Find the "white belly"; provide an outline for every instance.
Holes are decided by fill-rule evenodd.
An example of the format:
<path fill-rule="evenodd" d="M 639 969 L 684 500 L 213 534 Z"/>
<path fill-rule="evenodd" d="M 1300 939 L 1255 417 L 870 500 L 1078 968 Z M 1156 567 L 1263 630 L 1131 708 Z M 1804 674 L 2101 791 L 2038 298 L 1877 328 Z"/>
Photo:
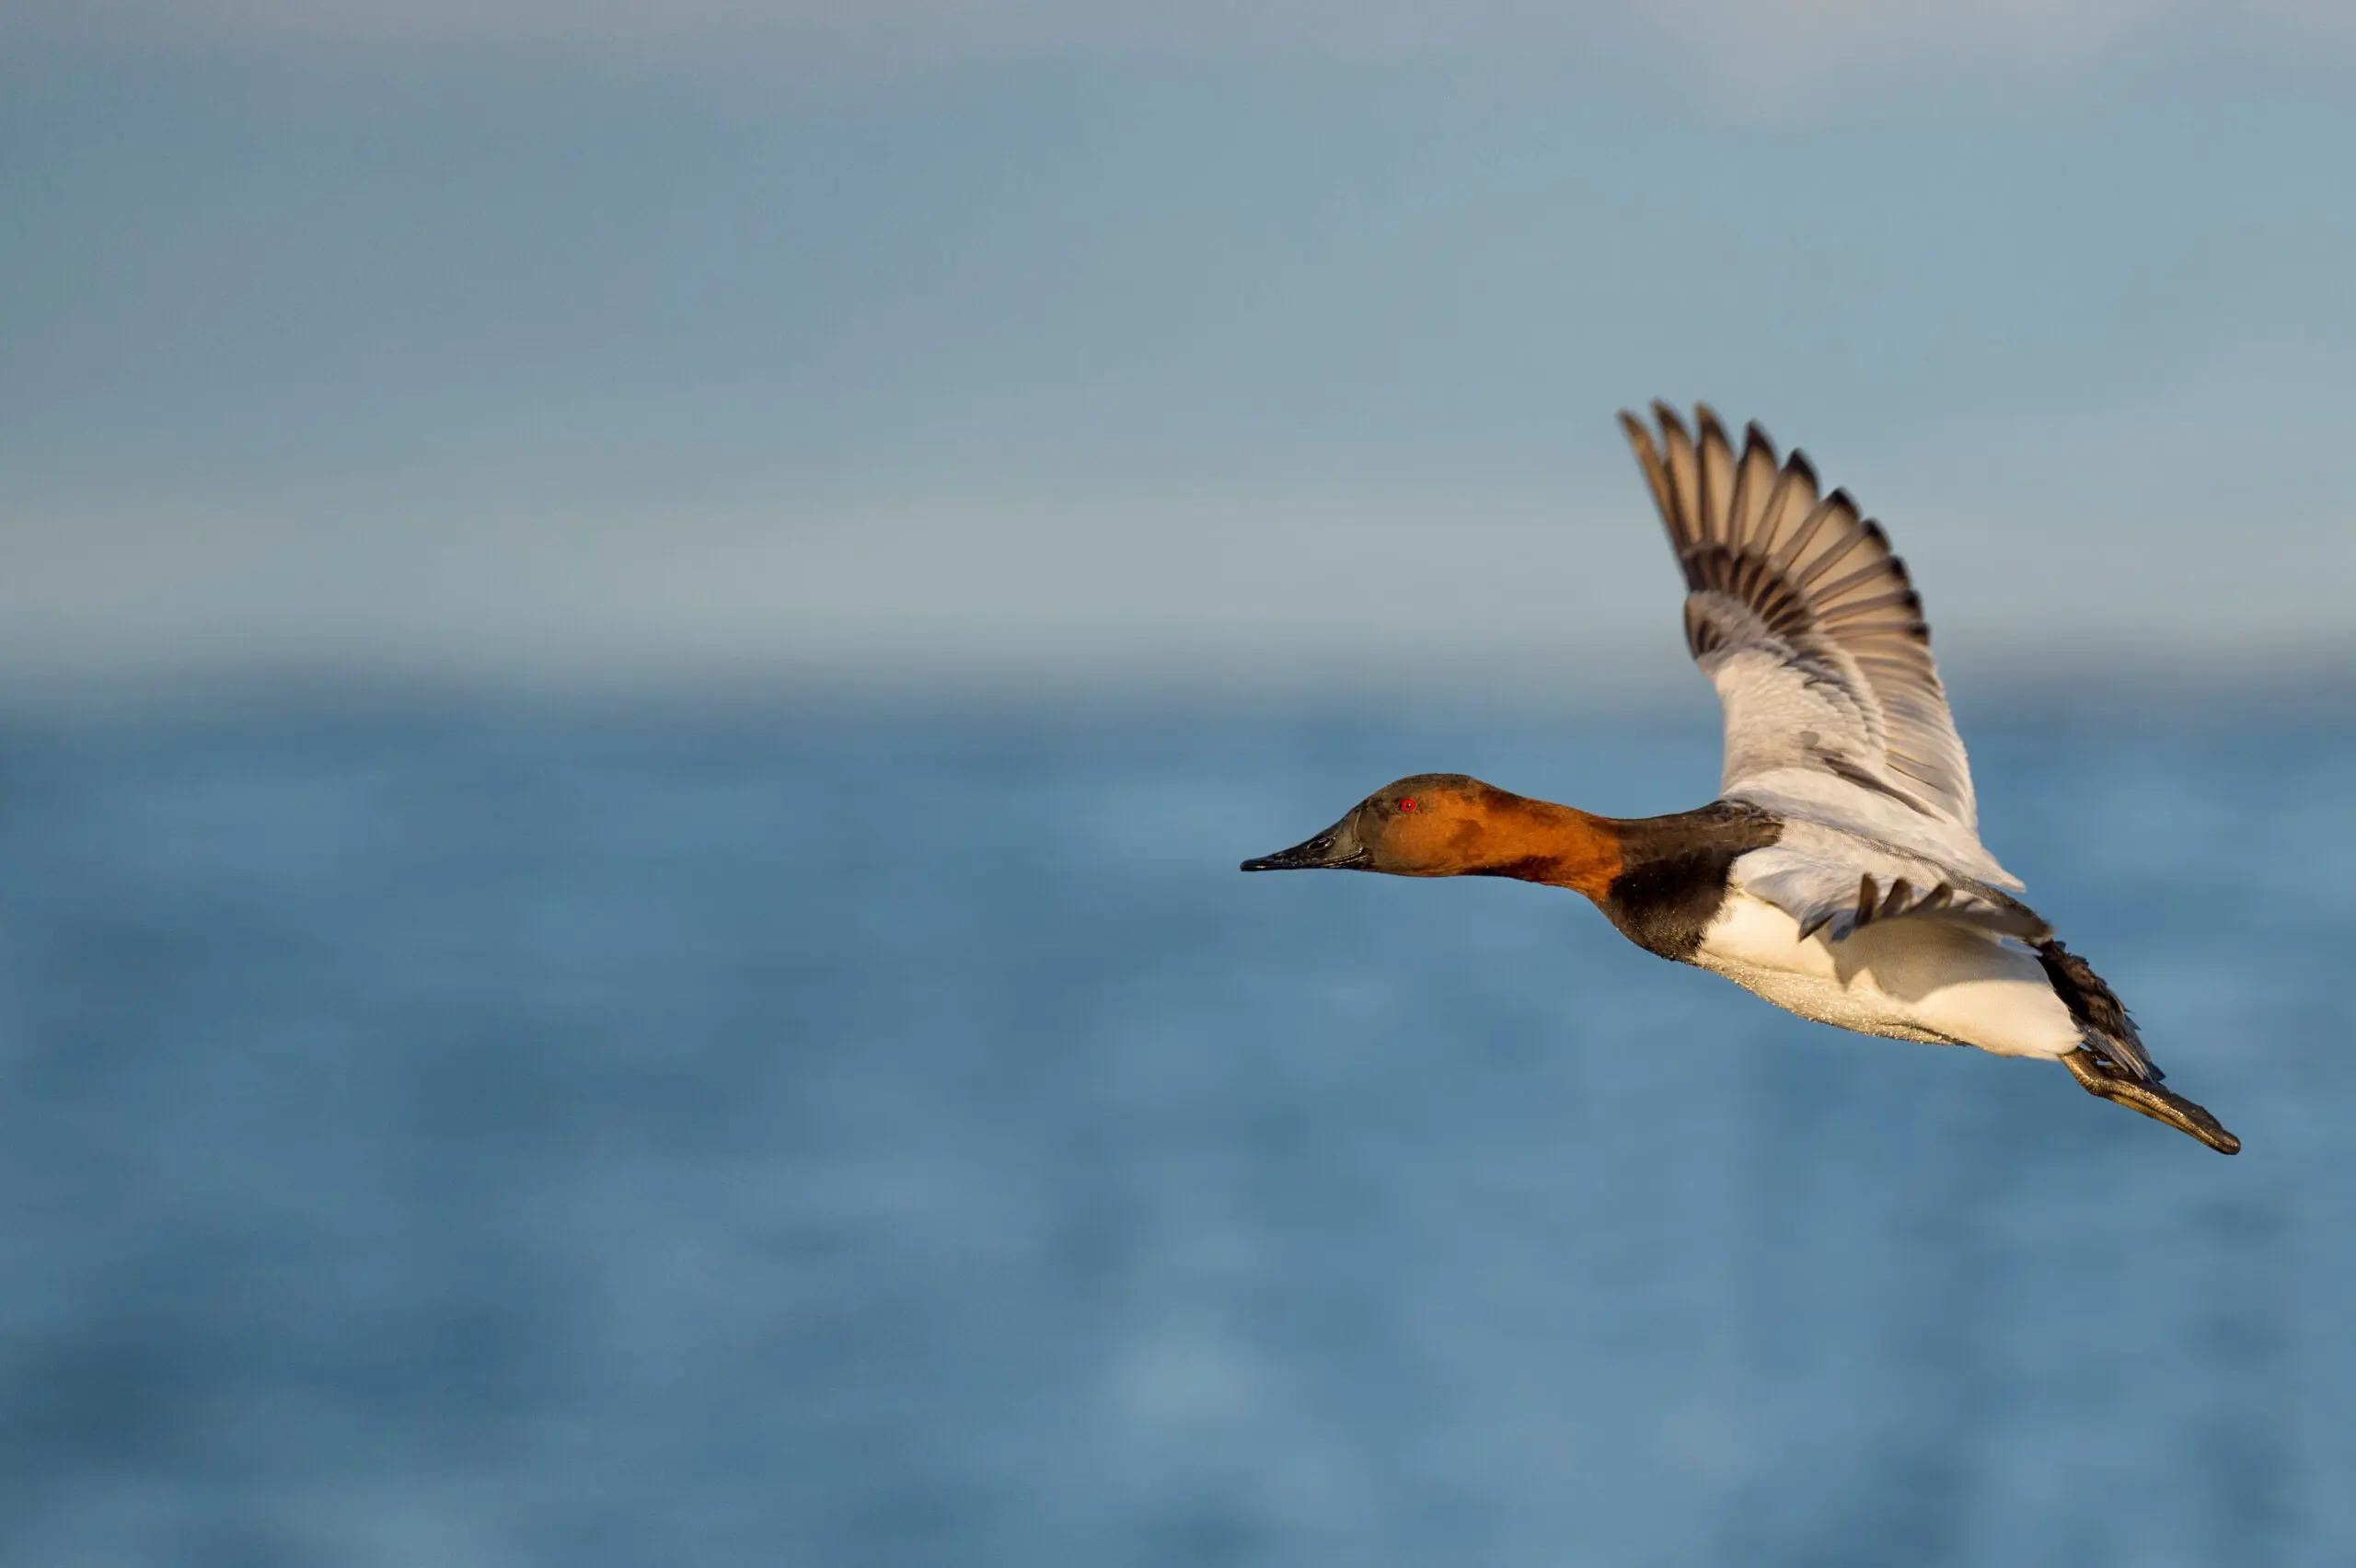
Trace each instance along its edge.
<path fill-rule="evenodd" d="M 2004 1055 L 2059 1056 L 2081 1044 L 2081 1032 L 2031 951 L 1969 927 L 1917 917 L 1870 925 L 1835 944 L 1819 933 L 1802 942 L 1793 916 L 1738 891 L 1705 932 L 1693 962 L 1794 1013 L 1859 1032 L 1939 1043 L 1967 1044 Z"/>

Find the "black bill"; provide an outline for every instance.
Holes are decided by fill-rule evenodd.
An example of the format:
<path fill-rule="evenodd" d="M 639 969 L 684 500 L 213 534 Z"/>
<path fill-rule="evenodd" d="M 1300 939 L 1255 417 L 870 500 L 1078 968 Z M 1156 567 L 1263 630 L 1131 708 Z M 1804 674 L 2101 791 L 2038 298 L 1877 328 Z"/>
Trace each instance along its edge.
<path fill-rule="evenodd" d="M 1368 853 L 1347 820 L 1300 844 L 1270 855 L 1242 861 L 1240 870 L 1246 871 L 1311 869 L 1345 869 L 1357 866 L 1368 859 Z"/>

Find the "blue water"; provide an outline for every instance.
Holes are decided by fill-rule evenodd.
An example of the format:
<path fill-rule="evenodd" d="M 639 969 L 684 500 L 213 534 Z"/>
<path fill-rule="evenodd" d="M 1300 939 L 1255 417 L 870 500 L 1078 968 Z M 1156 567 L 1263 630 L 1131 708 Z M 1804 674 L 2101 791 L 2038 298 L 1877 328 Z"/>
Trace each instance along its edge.
<path fill-rule="evenodd" d="M 2082 1094 L 2059 1069 L 1833 1033 L 1632 949 L 1574 896 L 1514 883 L 1236 874 L 1398 774 L 1449 767 L 1614 813 L 1681 808 L 1713 792 L 1712 733 L 1607 715 L 1218 718 L 1105 709 L 928 719 L 775 711 L 12 723 L 0 735 L 0 1560 L 13 1565 L 1126 1565 L 2340 1564 L 2356 1559 L 2356 1071 L 2349 997 L 2356 728 L 2157 710 L 2102 723 L 1971 715 L 1990 841 L 2135 1009 L 2172 1079 L 2245 1138 L 2238 1160 Z"/>

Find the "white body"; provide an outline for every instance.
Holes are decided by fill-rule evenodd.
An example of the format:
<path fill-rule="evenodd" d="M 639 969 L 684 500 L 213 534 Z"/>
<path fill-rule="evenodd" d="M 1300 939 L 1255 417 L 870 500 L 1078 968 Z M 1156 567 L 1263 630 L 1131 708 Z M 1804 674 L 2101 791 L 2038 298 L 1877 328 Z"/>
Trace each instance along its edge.
<path fill-rule="evenodd" d="M 1969 1045 L 2002 1055 L 2057 1057 L 2081 1045 L 2082 1033 L 2034 954 L 2017 942 L 1969 924 L 1918 917 L 1866 925 L 1836 940 L 1824 929 L 1802 940 L 1797 918 L 1747 892 L 1730 891 L 1725 905 L 1705 931 L 1693 963 L 1796 1014 L 1859 1032 L 1929 1043 Z"/>

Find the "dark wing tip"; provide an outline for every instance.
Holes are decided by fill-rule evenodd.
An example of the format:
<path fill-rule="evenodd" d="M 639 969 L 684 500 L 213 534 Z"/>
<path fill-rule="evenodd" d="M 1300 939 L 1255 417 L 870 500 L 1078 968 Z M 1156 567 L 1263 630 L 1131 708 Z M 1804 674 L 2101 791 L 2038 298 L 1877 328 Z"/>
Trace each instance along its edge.
<path fill-rule="evenodd" d="M 1775 459 L 1775 446 L 1771 437 L 1757 421 L 1751 421 L 1747 425 L 1745 434 L 1745 456 L 1751 451 L 1763 451 L 1772 464 Z"/>
<path fill-rule="evenodd" d="M 1660 399 L 1654 399 L 1651 405 L 1652 410 L 1664 433 L 1673 431 L 1681 435 L 1686 434 L 1686 429 L 1678 413 L 1671 406 Z"/>
<path fill-rule="evenodd" d="M 1804 478 L 1811 490 L 1819 490 L 1819 479 L 1815 467 L 1804 452 L 1796 448 L 1788 455 L 1784 464 L 1785 469 Z"/>
<path fill-rule="evenodd" d="M 1911 573 L 1903 559 L 1893 553 L 1887 559 L 1886 568 L 1904 594 L 1905 606 L 1919 617 L 1923 617 L 1923 605 L 1919 592 L 1911 582 Z M 1887 545 L 1887 536 L 1877 525 L 1867 524 L 1873 537 Z"/>

